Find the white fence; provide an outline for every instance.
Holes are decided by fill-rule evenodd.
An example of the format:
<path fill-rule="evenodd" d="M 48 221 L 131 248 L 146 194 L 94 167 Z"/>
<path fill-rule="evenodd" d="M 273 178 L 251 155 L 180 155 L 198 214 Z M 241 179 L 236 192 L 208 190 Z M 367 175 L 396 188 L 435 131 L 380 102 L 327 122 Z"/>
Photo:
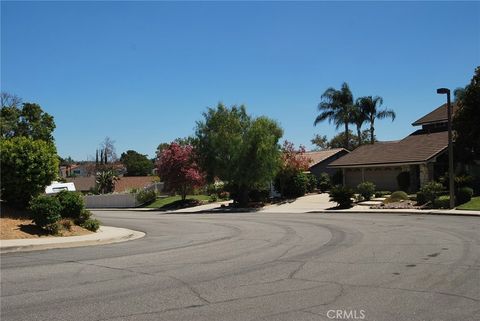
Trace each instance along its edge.
<path fill-rule="evenodd" d="M 136 194 L 132 193 L 127 194 L 116 194 L 94 195 L 88 195 L 84 196 L 84 201 L 87 208 L 128 208 L 135 207 L 140 205 L 136 199 Z"/>

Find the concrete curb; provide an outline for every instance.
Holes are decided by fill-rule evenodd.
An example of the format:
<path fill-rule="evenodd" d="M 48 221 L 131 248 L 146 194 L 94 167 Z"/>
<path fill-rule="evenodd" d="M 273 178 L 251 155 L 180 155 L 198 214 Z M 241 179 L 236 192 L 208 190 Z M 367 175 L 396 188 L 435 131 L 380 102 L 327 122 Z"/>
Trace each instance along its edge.
<path fill-rule="evenodd" d="M 115 243 L 138 239 L 144 237 L 145 233 L 128 229 L 106 226 L 101 226 L 99 230 L 95 233 L 81 236 L 57 237 L 50 237 L 30 239 L 22 239 L 0 240 L 0 253 L 6 253 L 61 248 L 65 248 Z"/>
<path fill-rule="evenodd" d="M 236 211 L 234 210 L 223 211 L 221 210 L 204 210 L 193 212 L 158 212 L 162 215 L 177 214 L 243 214 L 247 213 L 270 214 L 311 214 L 315 213 L 324 214 L 387 214 L 430 215 L 437 215 L 460 216 L 465 216 L 480 217 L 480 212 L 477 213 L 473 212 L 446 212 L 431 210 L 412 211 L 404 210 L 393 210 L 389 211 L 383 210 L 324 210 L 288 211 L 281 211 L 275 212 L 273 211 L 265 212 L 261 210 L 251 211 L 253 210 L 244 210 L 240 209 Z"/>
<path fill-rule="evenodd" d="M 465 216 L 480 217 L 480 213 L 458 212 L 450 212 L 430 210 L 413 211 L 403 210 L 394 210 L 390 211 L 382 210 L 364 210 L 366 211 L 356 210 L 316 210 L 314 211 L 309 211 L 304 213 L 315 213 L 332 214 L 336 213 L 347 214 L 391 214 L 414 215 L 436 215 L 459 216 Z"/>

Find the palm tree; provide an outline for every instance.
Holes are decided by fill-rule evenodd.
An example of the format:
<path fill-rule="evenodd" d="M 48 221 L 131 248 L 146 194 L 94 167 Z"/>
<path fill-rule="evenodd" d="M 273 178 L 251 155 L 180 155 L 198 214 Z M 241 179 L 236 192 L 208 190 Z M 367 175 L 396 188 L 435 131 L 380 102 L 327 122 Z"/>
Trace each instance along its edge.
<path fill-rule="evenodd" d="M 345 129 L 345 143 L 344 147 L 348 149 L 349 135 L 349 125 L 352 121 L 353 99 L 353 95 L 348 85 L 345 81 L 339 90 L 332 87 L 328 88 L 321 96 L 322 101 L 318 105 L 318 109 L 320 113 L 316 118 L 314 122 L 314 126 L 321 122 L 327 120 L 334 123 L 337 129 L 343 125 Z"/>
<path fill-rule="evenodd" d="M 96 184 L 101 194 L 105 194 L 114 192 L 115 184 L 118 179 L 113 170 L 105 170 L 103 171 L 97 172 L 96 177 Z"/>
<path fill-rule="evenodd" d="M 370 143 L 373 144 L 375 140 L 374 132 L 374 128 L 375 120 L 378 119 L 391 118 L 394 122 L 396 115 L 394 111 L 386 108 L 383 110 L 379 110 L 383 102 L 382 97 L 376 96 L 372 98 L 372 96 L 364 96 L 366 97 L 361 97 L 357 99 L 356 103 L 362 110 L 366 116 L 366 118 L 370 125 Z"/>
<path fill-rule="evenodd" d="M 352 113 L 351 117 L 352 123 L 356 125 L 357 134 L 358 138 L 358 146 L 362 146 L 362 133 L 361 128 L 364 123 L 368 120 L 367 116 L 359 103 L 358 98 L 357 100 L 352 111 Z"/>

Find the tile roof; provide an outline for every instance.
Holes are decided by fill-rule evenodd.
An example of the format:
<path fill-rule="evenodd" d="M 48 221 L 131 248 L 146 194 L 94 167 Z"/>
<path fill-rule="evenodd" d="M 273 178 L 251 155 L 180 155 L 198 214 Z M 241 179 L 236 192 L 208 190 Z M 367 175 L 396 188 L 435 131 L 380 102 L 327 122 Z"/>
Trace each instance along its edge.
<path fill-rule="evenodd" d="M 348 150 L 347 150 L 343 148 L 336 148 L 332 149 L 318 151 L 314 151 L 306 152 L 304 155 L 310 159 L 310 162 L 309 167 L 311 167 L 331 157 L 340 152 L 344 151 L 348 153 Z"/>
<path fill-rule="evenodd" d="M 119 178 L 115 185 L 115 189 L 114 192 L 121 193 L 119 192 L 124 192 L 130 189 L 135 189 L 133 188 L 140 189 L 146 187 L 152 184 L 158 177 L 156 176 L 137 176 L 139 177 L 130 176 L 128 177 L 124 176 Z"/>
<path fill-rule="evenodd" d="M 66 178 L 67 183 L 68 182 L 73 182 L 77 191 L 87 191 L 94 187 L 95 187 L 95 177 L 93 176 L 89 176 L 87 177 L 72 177 Z"/>
<path fill-rule="evenodd" d="M 415 126 L 432 123 L 445 122 L 446 122 L 448 117 L 447 112 L 447 104 L 445 103 L 431 112 L 425 115 L 419 119 L 415 121 L 412 125 Z M 456 114 L 455 113 L 459 108 L 459 107 L 456 103 L 452 103 L 452 114 Z"/>
<path fill-rule="evenodd" d="M 152 184 L 156 178 L 156 176 L 141 176 L 139 177 L 119 177 L 119 180 L 116 181 L 114 192 L 120 193 L 132 189 L 136 188 L 138 189 L 146 187 Z M 66 178 L 66 182 L 73 182 L 75 185 L 77 191 L 87 191 L 94 187 L 95 187 L 95 176 L 89 176 L 87 177 L 76 177 Z"/>
<path fill-rule="evenodd" d="M 427 133 L 423 130 L 419 130 L 399 141 L 383 142 L 361 146 L 348 154 L 332 162 L 329 166 L 336 167 L 370 165 L 396 164 L 407 163 L 424 162 L 429 160 L 447 148 L 448 144 L 448 131 L 443 131 L 432 133 Z"/>

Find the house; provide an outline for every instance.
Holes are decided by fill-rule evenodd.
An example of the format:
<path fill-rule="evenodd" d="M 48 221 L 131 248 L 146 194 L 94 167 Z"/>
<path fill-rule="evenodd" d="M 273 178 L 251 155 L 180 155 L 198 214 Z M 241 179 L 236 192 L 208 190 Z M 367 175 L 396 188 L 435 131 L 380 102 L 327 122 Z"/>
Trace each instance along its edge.
<path fill-rule="evenodd" d="M 309 171 L 316 176 L 320 178 L 320 174 L 324 172 L 332 176 L 336 170 L 328 167 L 332 162 L 349 153 L 349 151 L 343 148 L 337 148 L 331 149 L 318 151 L 314 151 L 306 152 L 304 155 L 310 159 L 309 167 Z"/>
<path fill-rule="evenodd" d="M 447 105 L 444 104 L 417 120 L 411 125 L 422 127 L 401 140 L 375 143 L 361 146 L 330 164 L 330 169 L 340 169 L 343 173 L 343 182 L 345 186 L 356 187 L 360 182 L 371 181 L 376 185 L 377 190 L 386 190 L 393 191 L 399 189 L 397 178 L 401 172 L 407 172 L 409 179 L 411 191 L 416 191 L 428 181 L 436 180 L 448 171 L 448 158 L 447 154 L 448 140 L 447 117 Z M 455 111 L 459 108 L 454 104 L 452 110 Z"/>

